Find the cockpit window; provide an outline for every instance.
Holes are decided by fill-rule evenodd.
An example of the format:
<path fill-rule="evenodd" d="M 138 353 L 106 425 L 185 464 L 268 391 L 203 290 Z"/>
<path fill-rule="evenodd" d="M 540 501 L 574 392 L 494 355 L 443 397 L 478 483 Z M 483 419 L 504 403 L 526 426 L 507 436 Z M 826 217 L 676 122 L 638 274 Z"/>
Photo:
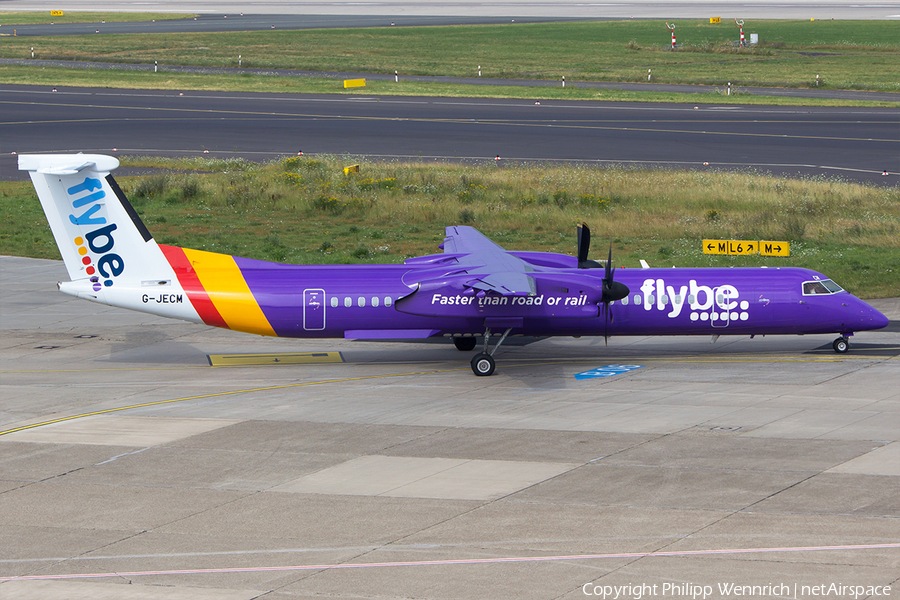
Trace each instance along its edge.
<path fill-rule="evenodd" d="M 830 280 L 825 280 L 821 283 L 832 293 L 843 291 L 843 288 L 834 282 Z"/>
<path fill-rule="evenodd" d="M 803 294 L 807 295 L 830 294 L 839 292 L 844 290 L 839 285 L 830 280 L 825 280 L 811 281 L 803 283 Z"/>

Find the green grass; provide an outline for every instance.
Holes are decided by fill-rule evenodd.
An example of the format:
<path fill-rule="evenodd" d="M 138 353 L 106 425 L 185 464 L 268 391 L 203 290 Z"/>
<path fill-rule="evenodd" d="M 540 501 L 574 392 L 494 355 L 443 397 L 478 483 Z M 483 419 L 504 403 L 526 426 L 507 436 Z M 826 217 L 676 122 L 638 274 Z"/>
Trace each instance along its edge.
<path fill-rule="evenodd" d="M 820 85 L 832 88 L 900 91 L 900 25 L 893 21 L 752 21 L 745 24 L 745 33 L 759 33 L 761 44 L 753 49 L 736 49 L 731 44 L 739 35 L 732 21 L 713 26 L 706 21 L 683 20 L 675 27 L 682 50 L 668 51 L 670 36 L 662 21 L 619 21 L 438 27 L 381 28 L 228 33 L 104 35 L 6 39 L 0 49 L 0 57 L 27 58 L 34 45 L 36 58 L 146 63 L 155 60 L 163 64 L 220 66 L 238 66 L 239 54 L 245 67 L 286 68 L 322 71 L 398 72 L 407 75 L 475 76 L 480 65 L 484 77 L 552 79 L 612 81 L 646 82 L 649 68 L 656 83 L 724 84 L 811 87 L 819 74 Z"/>
<path fill-rule="evenodd" d="M 191 18 L 196 14 L 156 13 L 126 13 L 104 12 L 83 12 L 64 10 L 63 16 L 51 15 L 49 11 L 0 12 L 0 26 L 14 25 L 79 23 L 124 22 L 132 22 L 162 20 L 171 20 Z"/>
<path fill-rule="evenodd" d="M 321 78 L 274 77 L 246 75 L 204 75 L 180 73 L 80 70 L 0 66 L 0 83 L 6 84 L 133 89 L 232 91 L 267 93 L 287 93 L 401 96 L 579 100 L 751 105 L 885 107 L 896 107 L 898 103 L 889 101 L 855 100 L 820 98 L 798 98 L 744 94 L 738 87 L 732 96 L 725 95 L 725 85 L 711 92 L 695 93 L 653 92 L 578 88 L 576 83 L 561 87 L 492 86 L 433 83 L 378 81 L 369 80 L 364 88 L 344 89 L 341 80 Z"/>
<path fill-rule="evenodd" d="M 259 166 L 239 159 L 226 161 L 123 158 L 123 164 L 209 172 L 203 173 L 168 172 L 140 178 L 121 178 L 120 183 L 158 242 L 267 260 L 307 264 L 399 262 L 408 257 L 438 252 L 445 224 L 471 224 L 509 250 L 526 249 L 573 253 L 575 224 L 583 219 L 593 227 L 595 257 L 602 255 L 611 241 L 618 266 L 633 267 L 643 258 L 655 266 L 803 266 L 826 273 L 855 294 L 865 297 L 900 297 L 900 188 L 869 187 L 833 179 L 795 180 L 745 173 L 692 172 L 582 166 L 509 166 L 372 162 L 360 157 L 293 157 Z M 45 258 L 59 258 L 31 184 L 3 181 L 0 185 L 0 253 Z M 703 238 L 789 240 L 793 254 L 788 258 L 714 256 L 701 254 Z M 355 162 L 363 165 L 358 175 L 344 176 L 342 167 Z"/>

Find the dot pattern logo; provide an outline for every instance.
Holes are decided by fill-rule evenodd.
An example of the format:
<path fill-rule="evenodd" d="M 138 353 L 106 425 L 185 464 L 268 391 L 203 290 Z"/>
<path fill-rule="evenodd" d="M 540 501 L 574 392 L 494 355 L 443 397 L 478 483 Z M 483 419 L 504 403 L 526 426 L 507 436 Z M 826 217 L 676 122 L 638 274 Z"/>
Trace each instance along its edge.
<path fill-rule="evenodd" d="M 88 248 L 84 245 L 85 241 L 80 235 L 73 240 L 77 248 L 77 252 L 82 258 L 82 262 L 85 267 L 85 273 L 92 277 L 90 279 L 94 291 L 98 291 L 102 288 L 99 282 L 99 277 L 95 275 L 96 271 L 92 258 L 88 255 L 89 253 Z"/>

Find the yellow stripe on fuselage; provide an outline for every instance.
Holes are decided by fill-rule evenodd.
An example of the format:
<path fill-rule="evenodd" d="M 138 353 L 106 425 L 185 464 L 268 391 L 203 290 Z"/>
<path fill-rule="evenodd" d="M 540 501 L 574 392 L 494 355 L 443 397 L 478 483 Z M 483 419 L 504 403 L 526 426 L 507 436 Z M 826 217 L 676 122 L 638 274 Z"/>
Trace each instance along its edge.
<path fill-rule="evenodd" d="M 185 254 L 195 270 L 199 279 L 216 308 L 230 329 L 263 335 L 277 336 L 253 295 L 233 257 L 228 255 L 188 249 L 184 249 Z"/>

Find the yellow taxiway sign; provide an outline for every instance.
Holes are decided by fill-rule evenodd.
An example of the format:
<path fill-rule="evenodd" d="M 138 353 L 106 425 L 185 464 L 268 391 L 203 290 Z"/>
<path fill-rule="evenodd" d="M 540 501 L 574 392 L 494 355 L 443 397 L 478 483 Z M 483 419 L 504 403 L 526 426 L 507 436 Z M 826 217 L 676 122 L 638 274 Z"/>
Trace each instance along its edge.
<path fill-rule="evenodd" d="M 785 257 L 790 255 L 790 245 L 788 242 L 778 241 L 759 241 L 759 249 L 760 255 L 767 256 L 783 256 Z"/>
<path fill-rule="evenodd" d="M 703 253 L 708 254 L 743 255 L 748 255 L 759 254 L 765 256 L 789 256 L 789 243 L 782 241 L 757 241 L 735 240 L 724 240 L 704 239 L 702 242 Z"/>

